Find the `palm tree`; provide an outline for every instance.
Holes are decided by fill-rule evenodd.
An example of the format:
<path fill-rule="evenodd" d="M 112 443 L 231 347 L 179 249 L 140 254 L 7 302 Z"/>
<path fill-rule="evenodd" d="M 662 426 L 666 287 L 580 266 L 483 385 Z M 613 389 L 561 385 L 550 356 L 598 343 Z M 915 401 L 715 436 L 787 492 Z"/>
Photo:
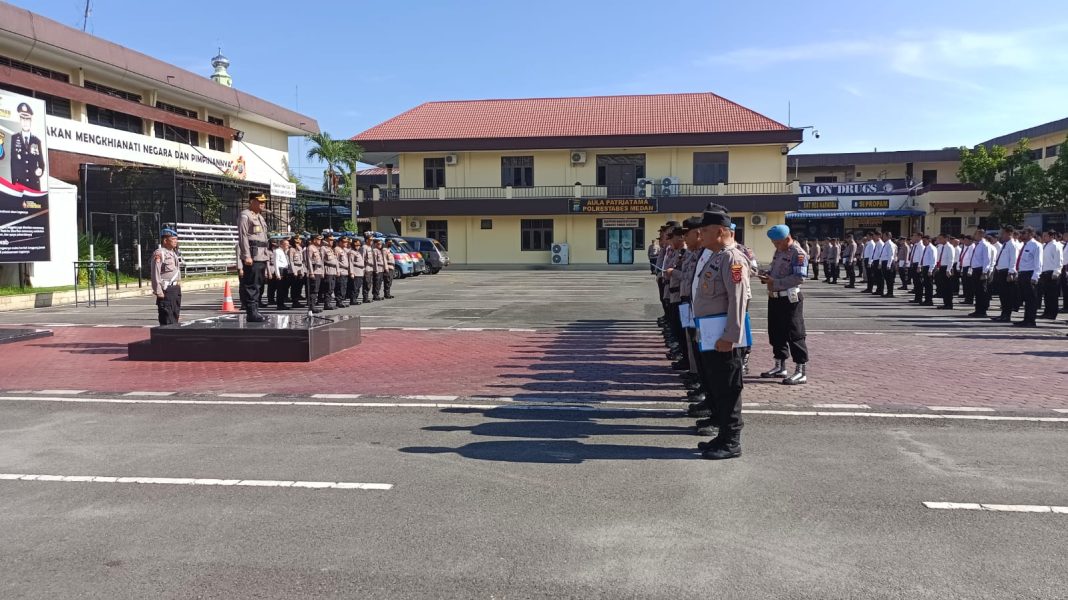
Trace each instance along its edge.
<path fill-rule="evenodd" d="M 337 194 L 343 182 L 349 182 L 362 156 L 363 150 L 358 144 L 349 140 L 339 139 L 333 139 L 326 131 L 307 136 L 308 140 L 314 144 L 307 152 L 307 158 L 311 160 L 318 160 L 326 163 L 327 168 L 324 174 L 324 191 Z"/>

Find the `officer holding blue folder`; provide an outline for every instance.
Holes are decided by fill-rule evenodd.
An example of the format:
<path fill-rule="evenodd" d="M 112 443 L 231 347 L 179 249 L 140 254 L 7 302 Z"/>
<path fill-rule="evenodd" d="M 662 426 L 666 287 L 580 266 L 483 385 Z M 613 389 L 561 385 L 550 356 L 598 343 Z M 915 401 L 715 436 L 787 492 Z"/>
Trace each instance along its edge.
<path fill-rule="evenodd" d="M 743 380 L 743 364 L 744 346 L 749 344 L 745 324 L 750 285 L 750 260 L 734 241 L 729 214 L 718 210 L 706 210 L 701 217 L 701 244 L 709 252 L 703 253 L 697 265 L 691 291 L 693 313 L 698 322 L 698 334 L 701 338 L 700 370 L 708 404 L 712 409 L 711 423 L 718 428 L 718 433 L 712 440 L 698 444 L 703 458 L 713 460 L 734 458 L 741 455 L 740 435 L 743 424 L 741 415 Z"/>

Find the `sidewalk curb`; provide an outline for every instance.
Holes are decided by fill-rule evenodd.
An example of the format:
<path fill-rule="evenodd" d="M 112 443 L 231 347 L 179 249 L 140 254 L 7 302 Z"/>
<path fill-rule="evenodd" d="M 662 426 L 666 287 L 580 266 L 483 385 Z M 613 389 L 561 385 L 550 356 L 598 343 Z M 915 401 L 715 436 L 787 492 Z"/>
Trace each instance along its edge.
<path fill-rule="evenodd" d="M 75 304 L 75 290 L 59 292 L 46 292 L 7 296 L 0 296 L 0 312 L 52 307 L 56 306 L 71 305 Z M 220 288 L 228 281 L 235 285 L 236 278 L 211 278 L 190 280 L 181 282 L 182 289 L 186 291 L 196 291 Z M 110 289 L 107 293 L 110 299 L 117 299 L 151 296 L 150 284 L 147 280 L 143 287 L 124 288 L 119 290 Z M 80 287 L 77 293 L 79 302 L 84 304 L 89 290 Z M 97 301 L 104 301 L 104 291 L 103 287 L 97 287 Z"/>

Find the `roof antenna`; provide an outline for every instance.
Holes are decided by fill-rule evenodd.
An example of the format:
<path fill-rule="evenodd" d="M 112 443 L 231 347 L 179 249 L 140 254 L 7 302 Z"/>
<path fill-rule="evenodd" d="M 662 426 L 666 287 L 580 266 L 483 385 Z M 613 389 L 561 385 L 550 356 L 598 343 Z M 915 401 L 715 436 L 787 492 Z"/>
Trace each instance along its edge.
<path fill-rule="evenodd" d="M 91 15 L 91 0 L 86 0 L 83 18 L 82 32 L 86 32 L 87 24 L 88 20 Z"/>

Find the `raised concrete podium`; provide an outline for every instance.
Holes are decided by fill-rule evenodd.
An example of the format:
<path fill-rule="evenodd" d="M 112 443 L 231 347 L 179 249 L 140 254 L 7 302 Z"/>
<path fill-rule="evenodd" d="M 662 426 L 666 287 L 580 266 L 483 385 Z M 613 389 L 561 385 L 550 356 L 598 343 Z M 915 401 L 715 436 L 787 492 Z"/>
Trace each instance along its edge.
<path fill-rule="evenodd" d="M 263 362 L 309 362 L 330 354 L 355 346 L 361 342 L 360 317 L 344 315 L 325 317 L 302 314 L 270 314 L 265 322 L 248 322 L 244 314 L 215 317 L 151 328 L 149 339 L 128 344 L 129 360 L 152 361 Z"/>

